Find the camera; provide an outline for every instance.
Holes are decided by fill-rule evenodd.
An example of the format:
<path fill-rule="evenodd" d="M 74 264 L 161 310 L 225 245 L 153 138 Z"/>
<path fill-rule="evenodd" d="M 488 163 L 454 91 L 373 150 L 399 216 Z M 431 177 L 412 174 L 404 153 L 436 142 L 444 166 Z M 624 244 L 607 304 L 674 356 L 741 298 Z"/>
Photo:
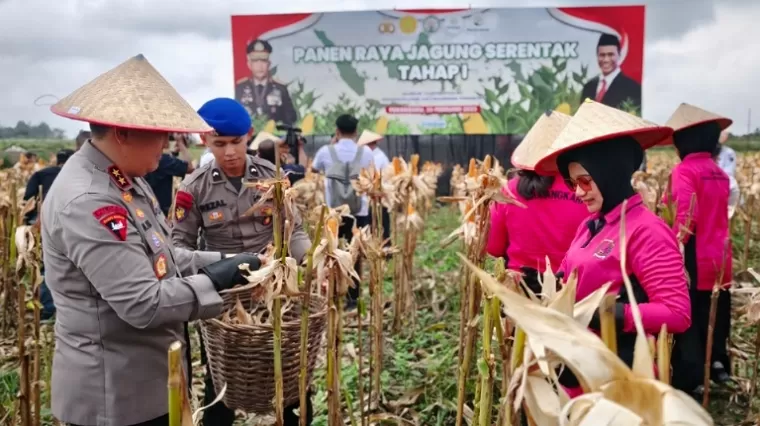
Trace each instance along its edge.
<path fill-rule="evenodd" d="M 286 143 L 295 159 L 295 164 L 298 164 L 298 148 L 299 142 L 306 143 L 306 141 L 301 135 L 302 130 L 300 128 L 291 126 L 284 124 L 280 124 L 275 127 L 279 131 L 286 131 L 285 143 Z"/>

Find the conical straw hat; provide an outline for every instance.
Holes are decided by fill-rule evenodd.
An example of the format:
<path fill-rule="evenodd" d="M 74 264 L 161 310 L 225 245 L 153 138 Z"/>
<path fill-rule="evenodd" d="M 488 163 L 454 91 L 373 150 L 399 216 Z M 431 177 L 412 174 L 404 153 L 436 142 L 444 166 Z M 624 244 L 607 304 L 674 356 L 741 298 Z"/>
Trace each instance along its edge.
<path fill-rule="evenodd" d="M 672 128 L 677 131 L 690 127 L 714 121 L 717 122 L 722 130 L 726 129 L 732 124 L 732 120 L 689 104 L 682 103 L 664 125 Z"/>
<path fill-rule="evenodd" d="M 280 138 L 276 136 L 271 133 L 264 131 L 258 133 L 249 146 L 249 148 L 253 150 L 257 150 L 261 142 L 266 140 L 270 140 L 276 142 L 280 141 Z"/>
<path fill-rule="evenodd" d="M 191 133 L 206 133 L 213 130 L 158 72 L 141 53 L 113 69 L 101 75 L 53 105 L 50 110 L 58 115 L 72 119 L 102 125 L 123 128 L 156 131 Z"/>
<path fill-rule="evenodd" d="M 676 132 L 691 127 L 711 122 L 717 122 L 721 130 L 724 130 L 732 124 L 732 120 L 689 104 L 682 103 L 676 110 L 668 120 L 665 125 L 672 128 Z M 673 144 L 673 138 L 667 138 L 660 145 L 668 145 Z"/>
<path fill-rule="evenodd" d="M 552 144 L 543 158 L 539 160 L 535 167 L 537 173 L 550 175 L 558 172 L 556 161 L 558 156 L 565 152 L 587 145 L 624 136 L 632 137 L 639 142 L 643 149 L 647 149 L 658 144 L 663 140 L 671 136 L 673 132 L 671 128 L 661 126 L 625 112 L 602 104 L 589 99 L 587 99 L 581 106 Z"/>
<path fill-rule="evenodd" d="M 533 170 L 536 164 L 546 153 L 554 141 L 571 119 L 572 117 L 566 114 L 555 111 L 549 111 L 541 115 L 512 154 L 511 162 L 515 167 L 525 170 Z"/>
<path fill-rule="evenodd" d="M 380 140 L 384 137 L 376 133 L 368 130 L 364 130 L 360 136 L 357 143 L 360 147 Z"/>

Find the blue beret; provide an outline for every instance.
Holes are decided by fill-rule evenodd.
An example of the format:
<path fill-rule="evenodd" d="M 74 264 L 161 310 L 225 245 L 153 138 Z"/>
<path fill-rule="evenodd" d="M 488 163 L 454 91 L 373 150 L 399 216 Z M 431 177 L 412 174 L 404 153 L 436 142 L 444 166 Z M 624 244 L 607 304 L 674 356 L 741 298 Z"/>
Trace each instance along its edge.
<path fill-rule="evenodd" d="M 204 119 L 206 123 L 214 129 L 219 136 L 234 136 L 236 137 L 246 135 L 250 130 L 252 122 L 249 114 L 242 104 L 235 100 L 230 98 L 216 98 L 207 102 L 198 110 L 198 114 Z"/>

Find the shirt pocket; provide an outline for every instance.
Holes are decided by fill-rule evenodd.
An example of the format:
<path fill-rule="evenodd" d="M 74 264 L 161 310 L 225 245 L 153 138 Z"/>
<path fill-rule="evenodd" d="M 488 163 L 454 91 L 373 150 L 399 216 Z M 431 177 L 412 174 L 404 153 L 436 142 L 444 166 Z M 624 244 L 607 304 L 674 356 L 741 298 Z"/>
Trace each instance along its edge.
<path fill-rule="evenodd" d="M 231 237 L 233 233 L 232 230 L 232 226 L 235 220 L 232 216 L 231 211 L 228 207 L 220 207 L 202 213 L 202 221 L 205 234 L 214 237 Z"/>

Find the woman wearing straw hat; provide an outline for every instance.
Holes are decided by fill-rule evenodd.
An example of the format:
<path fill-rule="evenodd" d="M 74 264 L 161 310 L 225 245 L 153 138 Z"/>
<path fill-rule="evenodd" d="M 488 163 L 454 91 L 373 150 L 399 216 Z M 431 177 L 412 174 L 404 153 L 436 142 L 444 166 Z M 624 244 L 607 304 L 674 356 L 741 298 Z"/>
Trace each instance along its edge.
<path fill-rule="evenodd" d="M 215 317 L 221 314 L 223 302 L 217 292 L 245 282 L 238 267 L 245 262 L 256 268 L 262 263 L 255 255 L 243 254 L 221 260 L 220 253 L 188 251 L 172 247 L 168 223 L 143 176 L 157 168 L 169 132 L 208 132 L 210 128 L 149 63 L 142 55 L 138 55 L 92 81 L 52 106 L 51 110 L 58 115 L 90 123 L 92 137 L 69 159 L 53 184 L 43 206 L 42 242 L 47 281 L 56 302 L 57 312 L 51 395 L 52 411 L 56 418 L 70 424 L 88 426 L 168 425 L 167 387 L 168 367 L 167 350 L 174 341 L 185 342 L 186 330 L 183 326 L 188 321 Z"/>
<path fill-rule="evenodd" d="M 517 176 L 509 180 L 506 190 L 528 207 L 524 208 L 509 204 L 495 204 L 491 210 L 491 224 L 487 244 L 487 251 L 492 256 L 505 258 L 508 269 L 521 272 L 528 287 L 537 295 L 542 292 L 537 275 L 545 271 L 547 255 L 554 270 L 558 267 L 571 243 L 580 224 L 589 214 L 584 204 L 567 187 L 558 173 L 544 177 L 534 172 L 535 163 L 542 157 L 571 118 L 565 114 L 550 111 L 539 118 L 514 152 L 511 158 L 512 164 L 519 169 Z"/>
<path fill-rule="evenodd" d="M 634 287 L 634 298 L 638 302 L 644 329 L 649 334 L 657 334 L 664 324 L 671 333 L 681 333 L 690 326 L 690 310 L 683 259 L 674 236 L 666 224 L 645 206 L 641 198 L 631 186 L 632 175 L 639 167 L 644 150 L 659 143 L 671 135 L 672 129 L 655 125 L 632 115 L 589 100 L 582 105 L 551 146 L 548 154 L 536 163 L 536 171 L 548 175 L 559 172 L 592 214 L 590 220 L 579 228 L 558 271 L 560 275 L 568 276 L 573 272 L 577 273 L 577 289 L 576 300 L 580 301 L 606 283 L 611 283 L 610 292 L 619 295 L 615 309 L 619 355 L 622 360 L 631 366 L 636 333 L 629 303 L 630 297 L 625 290 L 621 270 L 621 249 L 626 249 L 626 272 Z M 571 374 L 563 375 L 562 383 L 574 397 L 580 393 Z M 599 319 L 594 317 L 589 327 L 597 332 L 600 328 Z M 623 215 L 625 226 L 625 242 L 623 248 L 620 238 Z"/>
<path fill-rule="evenodd" d="M 369 147 L 372 152 L 374 165 L 378 172 L 382 172 L 391 162 L 383 150 L 379 148 L 378 144 L 383 138 L 383 136 L 374 132 L 368 130 L 364 130 L 357 141 L 357 145 Z M 382 214 L 383 238 L 386 240 L 390 238 L 391 227 L 390 220 L 390 216 L 387 208 L 382 207 Z"/>
<path fill-rule="evenodd" d="M 711 379 L 722 384 L 730 380 L 730 362 L 727 345 L 731 324 L 731 297 L 728 289 L 732 280 L 732 257 L 729 220 L 727 214 L 730 191 L 729 177 L 713 160 L 713 154 L 719 145 L 720 132 L 731 124 L 731 120 L 688 104 L 681 104 L 666 124 L 675 130 L 672 140 L 682 161 L 673 169 L 671 176 L 671 194 L 665 194 L 665 202 L 672 201 L 676 208 L 676 213 L 672 231 L 684 246 L 685 266 L 690 279 L 690 288 L 692 325 L 686 333 L 676 337 L 672 358 L 674 387 L 687 392 L 701 393 L 703 384 L 712 290 L 716 284 L 720 286 L 711 354 Z"/>

